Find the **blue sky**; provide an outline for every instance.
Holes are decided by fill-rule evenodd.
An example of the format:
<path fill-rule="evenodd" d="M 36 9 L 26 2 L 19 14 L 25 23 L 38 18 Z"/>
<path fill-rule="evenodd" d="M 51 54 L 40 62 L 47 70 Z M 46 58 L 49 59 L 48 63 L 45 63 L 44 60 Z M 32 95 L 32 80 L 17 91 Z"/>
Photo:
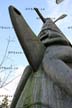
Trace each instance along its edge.
<path fill-rule="evenodd" d="M 9 16 L 8 7 L 11 5 L 15 6 L 22 14 L 29 25 L 36 35 L 38 35 L 39 31 L 41 30 L 42 24 L 41 20 L 36 18 L 38 17 L 35 11 L 33 10 L 26 10 L 26 8 L 32 8 L 36 7 L 39 8 L 40 12 L 42 13 L 44 17 L 50 17 L 54 20 L 53 18 L 57 19 L 60 15 L 65 14 L 67 14 L 67 17 L 61 20 L 56 23 L 57 25 L 62 31 L 70 41 L 72 44 L 72 30 L 70 29 L 68 29 L 68 27 L 72 27 L 72 23 L 71 25 L 72 19 L 72 1 L 70 0 L 65 0 L 61 3 L 60 4 L 56 4 L 55 0 L 2 0 L 0 3 L 0 27 L 12 27 L 11 21 Z M 8 85 L 2 88 L 0 88 L 0 94 L 4 93 L 7 94 L 11 93 L 13 94 L 16 87 L 13 87 L 16 85 L 20 77 L 16 78 L 17 75 L 20 75 L 23 71 L 23 70 L 28 64 L 27 60 L 18 41 L 15 33 L 13 29 L 4 29 L 0 28 L 0 66 L 1 64 L 0 69 L 0 83 L 1 85 L 3 81 L 6 80 L 5 83 L 8 83 L 11 79 L 15 78 L 17 79 Z M 6 69 L 3 68 L 10 68 L 8 67 L 12 68 L 12 70 Z M 16 54 L 15 52 L 21 52 L 20 54 Z M 12 89 L 11 87 L 12 85 Z M 45 10 L 42 10 L 43 9 Z M 17 68 L 19 69 L 16 69 Z M 14 84 L 15 82 L 15 85 Z"/>

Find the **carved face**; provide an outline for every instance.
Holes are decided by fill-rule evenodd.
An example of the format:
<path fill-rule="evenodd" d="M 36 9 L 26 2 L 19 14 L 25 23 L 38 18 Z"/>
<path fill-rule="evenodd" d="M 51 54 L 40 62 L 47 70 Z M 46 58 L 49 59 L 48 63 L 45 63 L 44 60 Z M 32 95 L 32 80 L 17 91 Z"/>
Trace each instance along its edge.
<path fill-rule="evenodd" d="M 53 21 L 49 18 L 47 18 L 45 23 L 44 24 L 40 33 L 39 32 L 39 37 L 42 42 L 46 47 L 50 45 L 55 45 L 53 44 L 57 45 L 55 44 L 62 45 L 70 45 L 69 41 L 68 40 L 60 30 Z"/>

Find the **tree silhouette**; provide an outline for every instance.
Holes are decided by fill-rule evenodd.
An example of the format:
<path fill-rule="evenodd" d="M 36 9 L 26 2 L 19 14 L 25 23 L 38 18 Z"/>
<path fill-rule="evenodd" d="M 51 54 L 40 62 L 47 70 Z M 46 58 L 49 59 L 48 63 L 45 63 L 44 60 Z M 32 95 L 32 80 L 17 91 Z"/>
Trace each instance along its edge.
<path fill-rule="evenodd" d="M 2 108 L 8 108 L 8 96 L 5 96 L 2 101 L 2 106 L 1 104 Z"/>

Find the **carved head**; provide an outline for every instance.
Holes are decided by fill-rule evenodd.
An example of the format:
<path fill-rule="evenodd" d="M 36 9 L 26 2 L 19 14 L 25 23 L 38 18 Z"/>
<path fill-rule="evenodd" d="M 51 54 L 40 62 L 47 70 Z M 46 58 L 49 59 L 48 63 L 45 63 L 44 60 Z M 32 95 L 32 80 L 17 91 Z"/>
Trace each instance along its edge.
<path fill-rule="evenodd" d="M 50 18 L 46 18 L 45 21 L 45 23 L 44 23 L 40 32 L 38 36 L 42 42 L 46 47 L 50 45 L 55 45 L 53 44 L 57 45 L 61 45 L 59 44 L 64 45 L 70 45 L 70 42 L 68 40 L 60 30 L 56 25 L 55 22 L 53 22 Z"/>
<path fill-rule="evenodd" d="M 50 18 L 46 18 L 45 24 L 44 22 L 42 29 L 41 30 L 41 31 L 38 36 L 39 36 L 39 37 L 42 42 L 46 47 L 50 45 L 70 45 L 70 42 L 68 40 L 60 30 L 56 25 Z"/>

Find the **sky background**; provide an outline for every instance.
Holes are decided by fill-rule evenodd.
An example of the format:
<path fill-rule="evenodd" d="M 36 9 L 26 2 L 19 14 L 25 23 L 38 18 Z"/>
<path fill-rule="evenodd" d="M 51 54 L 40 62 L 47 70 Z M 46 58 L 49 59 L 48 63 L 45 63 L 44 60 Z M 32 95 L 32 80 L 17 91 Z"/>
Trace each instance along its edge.
<path fill-rule="evenodd" d="M 67 17 L 55 23 L 57 24 L 57 25 L 69 40 L 72 44 L 72 1 L 70 0 L 65 0 L 59 4 L 56 4 L 55 0 L 1 0 L 0 3 L 0 95 L 9 95 L 13 96 L 14 93 L 17 86 L 19 80 L 24 70 L 24 69 L 28 64 L 27 60 L 19 43 L 13 28 L 11 22 L 9 14 L 8 7 L 11 5 L 15 6 L 22 14 L 25 19 L 33 31 L 36 35 L 37 36 L 41 29 L 43 23 L 42 22 L 38 17 L 36 13 L 33 9 L 35 7 L 37 7 L 40 11 L 44 17 L 48 17 L 52 18 L 53 21 L 61 15 L 63 14 L 67 14 Z M 0 101 L 3 97 L 0 96 Z"/>

